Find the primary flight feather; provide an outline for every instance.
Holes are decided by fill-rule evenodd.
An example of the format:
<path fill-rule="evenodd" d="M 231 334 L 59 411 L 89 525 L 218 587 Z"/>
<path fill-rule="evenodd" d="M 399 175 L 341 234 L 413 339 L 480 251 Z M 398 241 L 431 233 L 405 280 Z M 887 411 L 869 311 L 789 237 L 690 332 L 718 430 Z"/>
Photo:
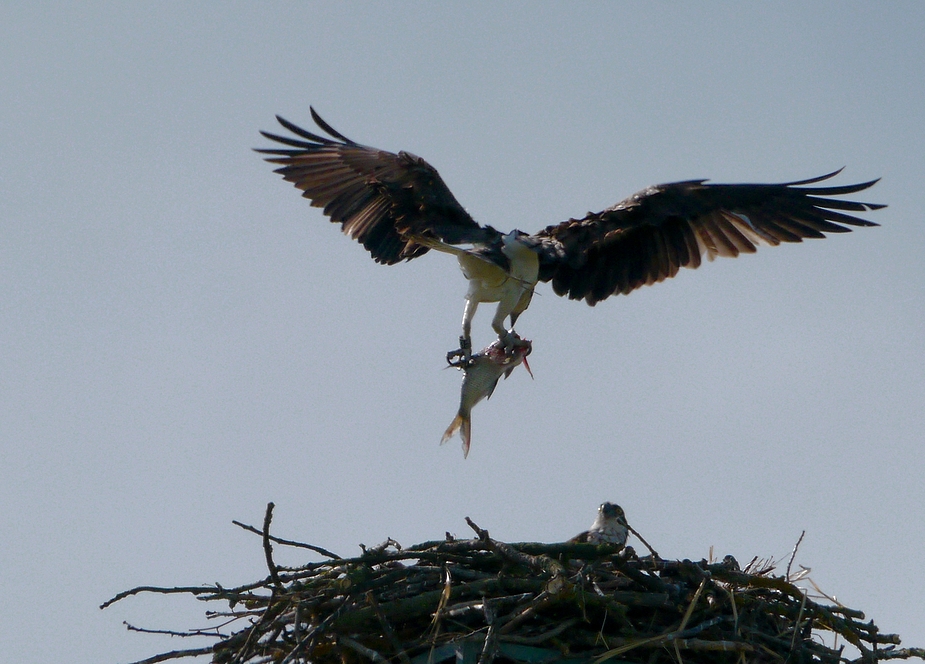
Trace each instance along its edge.
<path fill-rule="evenodd" d="M 528 306 L 538 280 L 552 283 L 554 293 L 594 305 L 612 295 L 623 294 L 676 275 L 681 267 L 698 268 L 702 259 L 753 253 L 759 244 L 775 245 L 852 230 L 847 226 L 874 226 L 878 225 L 849 213 L 880 209 L 883 205 L 830 198 L 867 190 L 876 180 L 851 185 L 813 186 L 838 174 L 841 170 L 806 180 L 775 184 L 710 184 L 704 179 L 651 186 L 605 210 L 549 226 L 531 235 L 516 230 L 506 233 L 476 222 L 458 202 L 433 166 L 409 152 L 393 153 L 358 144 L 337 131 L 311 108 L 312 119 L 327 136 L 311 133 L 278 116 L 278 120 L 294 137 L 261 132 L 266 138 L 288 147 L 258 148 L 285 178 L 347 234 L 362 244 L 376 261 L 387 265 L 416 258 L 432 249 L 456 255 L 468 283 L 459 350 L 447 355 L 470 358 L 472 319 L 480 302 L 499 302 L 491 325 L 509 351 L 513 346 L 515 321 Z"/>

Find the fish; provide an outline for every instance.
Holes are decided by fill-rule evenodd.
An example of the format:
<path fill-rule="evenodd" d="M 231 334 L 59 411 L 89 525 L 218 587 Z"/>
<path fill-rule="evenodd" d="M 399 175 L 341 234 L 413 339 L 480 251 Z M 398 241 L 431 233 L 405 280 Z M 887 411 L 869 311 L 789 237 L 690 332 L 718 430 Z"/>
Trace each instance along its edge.
<path fill-rule="evenodd" d="M 523 363 L 532 379 L 533 375 L 526 358 L 532 350 L 532 342 L 521 338 L 515 333 L 512 340 L 503 341 L 499 339 L 468 358 L 452 361 L 448 358 L 449 365 L 461 369 L 464 373 L 458 412 L 443 435 L 441 444 L 446 443 L 458 431 L 462 440 L 464 459 L 468 456 L 471 439 L 471 411 L 478 402 L 491 396 L 499 380 L 503 375 L 506 379 L 516 367 Z M 505 349 L 506 342 L 510 350 Z"/>

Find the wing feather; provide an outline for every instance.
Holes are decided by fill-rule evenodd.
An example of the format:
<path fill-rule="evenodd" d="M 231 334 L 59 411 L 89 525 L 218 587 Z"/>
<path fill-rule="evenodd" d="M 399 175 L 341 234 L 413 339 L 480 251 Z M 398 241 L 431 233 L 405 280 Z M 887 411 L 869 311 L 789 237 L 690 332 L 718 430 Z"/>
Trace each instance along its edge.
<path fill-rule="evenodd" d="M 808 187 L 836 176 L 841 170 L 818 177 L 780 184 L 709 184 L 704 180 L 693 180 L 650 187 L 606 210 L 551 226 L 533 236 L 538 246 L 549 248 L 541 253 L 540 279 L 551 282 L 555 293 L 574 299 L 583 299 L 592 305 L 612 295 L 625 293 L 675 276 L 681 267 L 698 268 L 704 254 L 710 261 L 717 256 L 735 257 L 742 253 L 755 253 L 759 244 L 774 246 L 784 242 L 799 242 L 808 238 L 824 238 L 826 233 L 850 232 L 849 226 L 877 226 L 872 222 L 844 212 L 862 212 L 880 209 L 885 205 L 829 198 L 863 191 L 874 185 L 878 179 L 851 185 Z"/>
<path fill-rule="evenodd" d="M 298 138 L 262 132 L 264 137 L 288 148 L 258 148 L 268 162 L 281 166 L 275 170 L 295 186 L 333 222 L 341 224 L 343 232 L 361 243 L 378 263 L 392 264 L 419 256 L 430 250 L 420 240 L 436 239 L 449 244 L 482 243 L 501 235 L 493 229 L 476 223 L 455 198 L 434 168 L 424 160 L 406 152 L 392 153 L 358 144 L 336 130 L 311 109 L 312 119 L 328 137 L 308 131 L 277 115 L 279 123 Z"/>

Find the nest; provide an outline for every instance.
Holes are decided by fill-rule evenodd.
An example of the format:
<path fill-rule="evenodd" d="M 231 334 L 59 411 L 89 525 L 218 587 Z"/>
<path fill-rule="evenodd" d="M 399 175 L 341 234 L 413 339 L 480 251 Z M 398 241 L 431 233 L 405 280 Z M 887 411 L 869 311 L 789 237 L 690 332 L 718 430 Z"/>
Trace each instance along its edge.
<path fill-rule="evenodd" d="M 239 587 L 136 588 L 122 593 L 100 607 L 141 592 L 190 594 L 228 609 L 206 611 L 217 627 L 179 632 L 142 629 L 129 625 L 129 629 L 180 636 L 206 636 L 215 640 L 209 647 L 172 651 L 144 660 L 142 664 L 206 655 L 215 663 L 340 664 L 393 662 L 403 664 L 489 664 L 502 661 L 532 664 L 715 663 L 773 662 L 800 663 L 871 662 L 925 656 L 925 649 L 899 648 L 899 636 L 882 633 L 863 613 L 840 605 L 819 603 L 795 585 L 788 565 L 786 575 L 775 576 L 772 563 L 754 561 L 742 570 L 730 555 L 721 562 L 664 560 L 654 553 L 640 558 L 631 548 L 575 543 L 503 543 L 467 519 L 477 536 L 470 540 L 446 539 L 403 548 L 392 540 L 363 551 L 361 556 L 345 560 L 322 548 L 269 536 L 273 503 L 269 504 L 263 530 L 236 524 L 262 536 L 270 576 L 260 581 Z M 273 563 L 272 542 L 313 550 L 330 559 L 296 568 L 279 567 Z M 843 655 L 845 642 L 854 646 L 860 657 L 852 661 Z"/>

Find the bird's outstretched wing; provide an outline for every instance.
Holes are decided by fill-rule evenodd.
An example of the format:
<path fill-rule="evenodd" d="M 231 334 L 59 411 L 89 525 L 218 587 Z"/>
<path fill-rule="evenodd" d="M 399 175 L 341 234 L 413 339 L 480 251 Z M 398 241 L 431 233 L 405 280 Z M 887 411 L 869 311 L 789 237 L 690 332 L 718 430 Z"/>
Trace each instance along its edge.
<path fill-rule="evenodd" d="M 628 293 L 638 288 L 675 276 L 681 267 L 698 268 L 704 253 L 709 259 L 755 252 L 758 244 L 774 245 L 824 237 L 827 232 L 850 232 L 846 226 L 874 226 L 879 225 L 841 211 L 868 211 L 886 206 L 828 198 L 862 191 L 872 186 L 877 180 L 852 185 L 806 187 L 837 175 L 841 169 L 818 178 L 779 184 L 707 184 L 704 179 L 652 186 L 604 211 L 550 226 L 534 235 L 541 258 L 540 280 L 551 281 L 555 293 L 574 299 L 585 299 L 591 306 L 612 295 Z"/>
<path fill-rule="evenodd" d="M 499 232 L 476 223 L 457 201 L 434 168 L 421 158 L 406 152 L 392 153 L 358 144 L 336 131 L 311 108 L 312 119 L 331 138 L 311 133 L 278 116 L 279 123 L 299 138 L 285 137 L 262 131 L 264 137 L 290 147 L 256 149 L 261 153 L 268 154 L 267 161 L 282 166 L 275 171 L 302 190 L 313 206 L 321 207 L 332 222 L 341 223 L 343 232 L 361 243 L 378 263 L 392 264 L 425 254 L 429 249 L 420 240 L 434 240 L 449 244 L 478 243 L 497 236 Z"/>

